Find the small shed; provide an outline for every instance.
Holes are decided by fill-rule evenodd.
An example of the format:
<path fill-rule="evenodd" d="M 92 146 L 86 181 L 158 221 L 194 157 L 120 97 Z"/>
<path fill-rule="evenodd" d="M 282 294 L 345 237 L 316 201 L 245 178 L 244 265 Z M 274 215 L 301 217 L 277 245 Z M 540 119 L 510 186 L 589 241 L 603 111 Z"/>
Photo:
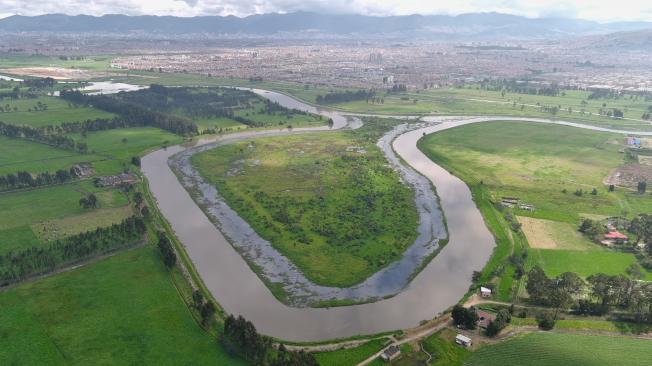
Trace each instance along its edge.
<path fill-rule="evenodd" d="M 483 286 L 480 289 L 480 291 L 481 297 L 486 298 L 491 296 L 492 294 L 492 290 Z"/>
<path fill-rule="evenodd" d="M 391 345 L 391 346 L 384 350 L 380 357 L 383 361 L 388 362 L 392 361 L 393 360 L 399 356 L 401 352 L 399 347 L 395 345 Z"/>
<path fill-rule="evenodd" d="M 472 344 L 472 339 L 461 334 L 458 334 L 455 339 L 455 341 L 456 343 L 465 347 L 470 347 Z"/>

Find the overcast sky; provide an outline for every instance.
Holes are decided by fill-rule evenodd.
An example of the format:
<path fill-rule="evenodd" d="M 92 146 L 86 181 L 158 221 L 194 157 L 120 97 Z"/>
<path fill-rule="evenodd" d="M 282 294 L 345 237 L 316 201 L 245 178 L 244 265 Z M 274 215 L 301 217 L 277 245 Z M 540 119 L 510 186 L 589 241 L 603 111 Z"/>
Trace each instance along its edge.
<path fill-rule="evenodd" d="M 14 14 L 33 15 L 49 13 L 88 14 L 92 15 L 113 14 L 143 15 L 141 14 L 186 16 L 203 15 L 231 15 L 244 16 L 257 13 L 290 12 L 301 10 L 334 13 L 354 13 L 372 15 L 439 14 L 456 14 L 472 12 L 487 12 L 491 11 L 535 17 L 548 16 L 557 16 L 578 18 L 601 21 L 632 20 L 645 20 L 652 21 L 652 0 L 0 0 L 0 17 Z"/>

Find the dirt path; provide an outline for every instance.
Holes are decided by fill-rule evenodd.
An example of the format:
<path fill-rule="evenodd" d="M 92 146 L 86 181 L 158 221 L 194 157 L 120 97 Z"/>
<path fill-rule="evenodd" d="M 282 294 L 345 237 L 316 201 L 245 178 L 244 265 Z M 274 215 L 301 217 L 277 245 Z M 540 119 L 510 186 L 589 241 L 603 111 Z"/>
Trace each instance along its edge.
<path fill-rule="evenodd" d="M 450 315 L 446 314 L 440 318 L 428 323 L 413 329 L 407 330 L 405 336 L 399 340 L 395 340 L 390 344 L 385 347 L 357 365 L 358 366 L 363 366 L 372 362 L 382 354 L 385 350 L 391 346 L 399 346 L 406 343 L 415 342 L 427 337 L 448 326 L 451 319 Z"/>

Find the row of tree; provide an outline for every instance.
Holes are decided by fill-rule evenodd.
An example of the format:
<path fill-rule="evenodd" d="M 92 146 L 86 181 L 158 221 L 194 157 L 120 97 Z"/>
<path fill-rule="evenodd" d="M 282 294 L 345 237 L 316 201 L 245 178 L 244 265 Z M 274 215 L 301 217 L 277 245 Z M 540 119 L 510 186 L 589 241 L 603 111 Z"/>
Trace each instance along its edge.
<path fill-rule="evenodd" d="M 595 274 L 588 277 L 586 281 L 573 272 L 562 273 L 559 277 L 549 278 L 540 267 L 536 266 L 528 274 L 526 288 L 532 302 L 540 305 L 549 306 L 557 310 L 573 309 L 580 314 L 603 315 L 615 309 L 620 310 L 620 316 L 638 322 L 652 323 L 652 283 L 639 281 L 634 278 L 630 278 L 620 275 Z M 631 273 L 632 277 L 637 277 L 637 274 Z"/>
<path fill-rule="evenodd" d="M 236 319 L 233 315 L 229 315 L 225 320 L 224 325 L 224 333 L 221 338 L 222 343 L 229 352 L 236 354 L 253 364 L 263 366 L 318 366 L 319 364 L 312 354 L 303 352 L 290 352 L 282 345 L 275 351 L 272 345 L 272 341 L 267 337 L 260 335 L 253 324 L 239 315 Z"/>
<path fill-rule="evenodd" d="M 87 150 L 87 145 L 84 143 L 76 143 L 71 137 L 60 134 L 53 134 L 42 128 L 35 128 L 23 125 L 19 126 L 5 123 L 0 121 L 0 135 L 12 138 L 22 138 L 60 148 L 71 150 L 76 150 L 85 153 Z"/>
<path fill-rule="evenodd" d="M 0 191 L 14 190 L 16 189 L 29 188 L 54 184 L 62 184 L 77 179 L 76 171 L 72 168 L 69 170 L 59 169 L 55 173 L 45 172 L 34 174 L 24 171 L 13 174 L 8 174 L 0 177 Z"/>
<path fill-rule="evenodd" d="M 334 104 L 355 101 L 363 100 L 367 100 L 375 95 L 375 90 L 359 90 L 357 91 L 333 92 L 322 95 L 318 95 L 316 98 L 316 102 L 319 104 Z"/>
<path fill-rule="evenodd" d="M 11 251 L 4 255 L 0 255 L 0 286 L 5 286 L 12 283 L 18 282 L 32 276 L 48 273 L 67 265 L 95 256 L 126 247 L 142 239 L 146 229 L 144 221 L 137 217 L 131 217 L 118 224 L 82 233 L 57 240 L 45 246 L 36 246 L 24 249 Z"/>

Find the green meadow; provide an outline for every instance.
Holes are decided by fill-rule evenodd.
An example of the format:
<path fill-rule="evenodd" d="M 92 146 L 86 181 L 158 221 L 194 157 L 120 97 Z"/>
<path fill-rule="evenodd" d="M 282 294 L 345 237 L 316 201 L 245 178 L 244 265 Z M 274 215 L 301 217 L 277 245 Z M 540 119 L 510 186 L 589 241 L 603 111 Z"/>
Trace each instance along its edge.
<path fill-rule="evenodd" d="M 386 339 L 380 339 L 372 340 L 356 347 L 329 352 L 316 353 L 315 356 L 320 365 L 323 366 L 356 365 L 382 349 L 384 344 L 386 343 Z"/>
<path fill-rule="evenodd" d="M 163 130 L 151 127 L 139 127 L 135 128 L 127 128 L 92 132 L 88 132 L 85 138 L 78 134 L 71 135 L 75 141 L 84 142 L 88 145 L 88 150 L 90 154 L 102 156 L 108 159 L 96 162 L 92 165 L 98 175 L 103 175 L 116 174 L 120 173 L 130 166 L 132 157 L 145 155 L 146 152 L 166 146 L 172 146 L 180 143 L 184 140 L 179 136 Z"/>
<path fill-rule="evenodd" d="M 108 259 L 34 282 L 26 283 L 0 293 L 0 339 L 3 345 L 0 349 L 0 365 L 79 365 L 98 364 L 143 365 L 148 364 L 167 365 L 243 365 L 244 363 L 231 357 L 216 343 L 215 339 L 200 328 L 194 321 L 174 286 L 157 250 L 151 247 L 143 247 L 119 253 Z"/>
<path fill-rule="evenodd" d="M 20 171 L 27 171 L 34 174 L 48 171 L 52 173 L 60 169 L 68 170 L 74 164 L 85 162 L 94 162 L 106 159 L 107 158 L 96 154 L 81 154 L 74 151 L 66 150 L 22 139 L 16 139 L 0 136 L 0 175 L 10 174 L 14 174 Z"/>
<path fill-rule="evenodd" d="M 515 268 L 505 260 L 513 252 L 520 253 L 527 245 L 527 238 L 521 233 L 514 233 L 504 218 L 504 213 L 498 211 L 492 203 L 504 196 L 517 197 L 523 202 L 535 206 L 535 212 L 513 209 L 513 215 L 546 220 L 532 221 L 540 224 L 548 238 L 563 237 L 555 249 L 528 248 L 528 261 L 529 266 L 538 264 L 551 276 L 567 271 L 572 271 L 584 276 L 596 273 L 624 274 L 628 266 L 636 261 L 634 254 L 604 249 L 575 233 L 582 216 L 603 216 L 635 215 L 652 211 L 652 196 L 638 194 L 625 188 L 617 187 L 615 192 L 608 192 L 602 181 L 611 171 L 624 163 L 625 157 L 619 151 L 623 146 L 623 136 L 568 127 L 521 122 L 491 122 L 463 126 L 427 136 L 419 141 L 418 146 L 433 160 L 466 182 L 470 187 L 488 226 L 496 235 L 498 245 L 492 258 L 483 272 L 483 280 L 488 280 L 495 271 L 502 273 L 497 279 L 498 297 L 508 302 L 516 291 L 512 277 Z M 524 232 L 531 234 L 528 225 L 532 222 L 526 222 Z M 584 193 L 581 197 L 573 193 L 581 188 Z M 530 237 L 533 245 L 541 239 Z M 652 279 L 651 273 L 645 273 L 646 278 Z M 589 194 L 595 187 L 597 195 Z"/>
<path fill-rule="evenodd" d="M 36 98 L 29 98 L 14 100 L 0 100 L 0 106 L 11 111 L 0 113 L 0 121 L 11 124 L 20 125 L 26 125 L 34 127 L 42 127 L 50 125 L 55 126 L 65 122 L 81 122 L 88 119 L 105 118 L 114 118 L 114 114 L 93 108 L 80 106 L 76 107 L 70 104 L 66 101 L 57 97 L 43 96 Z M 43 110 L 37 108 L 39 102 L 48 107 Z"/>
<path fill-rule="evenodd" d="M 527 364 L 533 366 L 574 365 L 578 366 L 641 365 L 648 365 L 652 354 L 652 341 L 647 339 L 637 339 L 618 337 L 537 332 L 518 336 L 493 345 L 486 345 L 471 354 L 465 365 L 501 366 L 522 365 L 526 359 Z"/>
<path fill-rule="evenodd" d="M 78 233 L 85 230 L 79 226 L 80 222 L 84 223 L 86 230 L 107 226 L 120 221 L 129 216 L 127 198 L 116 190 L 108 189 L 98 189 L 89 181 L 83 181 L 56 186 L 39 188 L 32 190 L 0 193 L 0 254 L 16 249 L 29 247 L 44 243 L 49 239 Z M 82 208 L 79 204 L 80 197 L 92 193 L 97 195 L 100 208 L 91 210 Z"/>

